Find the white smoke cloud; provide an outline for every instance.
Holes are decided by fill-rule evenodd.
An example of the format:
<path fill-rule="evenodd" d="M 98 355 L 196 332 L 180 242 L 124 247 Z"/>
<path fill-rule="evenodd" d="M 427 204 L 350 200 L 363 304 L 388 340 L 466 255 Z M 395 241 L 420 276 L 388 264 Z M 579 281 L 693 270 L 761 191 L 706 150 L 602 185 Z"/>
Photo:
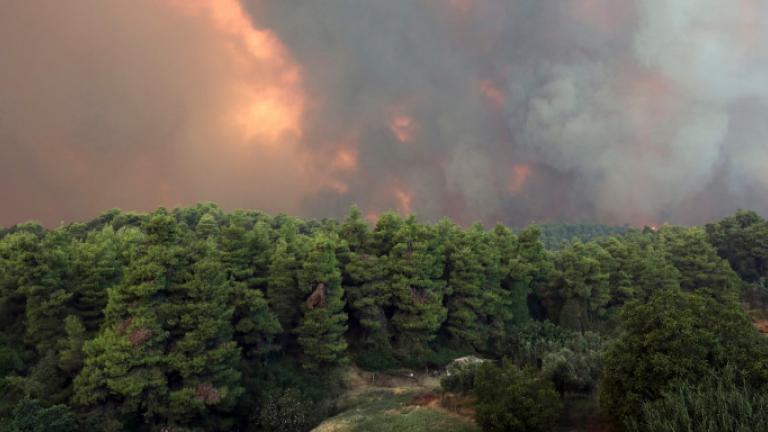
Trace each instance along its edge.
<path fill-rule="evenodd" d="M 510 126 L 519 143 L 539 158 L 542 163 L 560 171 L 574 173 L 594 204 L 597 214 L 614 220 L 651 219 L 663 214 L 674 214 L 678 204 L 699 196 L 718 179 L 720 168 L 732 172 L 726 181 L 767 186 L 764 166 L 768 163 L 768 137 L 763 116 L 744 116 L 746 110 L 734 111 L 734 106 L 753 101 L 746 113 L 766 110 L 768 98 L 768 50 L 760 41 L 768 40 L 768 5 L 763 2 L 726 2 L 718 0 L 648 0 L 634 2 L 637 25 L 626 39 L 632 41 L 622 50 L 599 51 L 567 46 L 548 58 L 531 57 L 533 66 L 513 75 L 509 91 Z M 731 130 L 737 123 L 740 131 Z"/>

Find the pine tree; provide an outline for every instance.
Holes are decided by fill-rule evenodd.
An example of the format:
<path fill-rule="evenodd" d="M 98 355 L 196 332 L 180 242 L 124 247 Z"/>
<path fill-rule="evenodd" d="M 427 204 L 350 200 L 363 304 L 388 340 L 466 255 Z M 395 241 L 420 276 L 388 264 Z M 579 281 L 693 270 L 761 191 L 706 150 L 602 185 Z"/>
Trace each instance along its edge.
<path fill-rule="evenodd" d="M 0 282 L 3 313 L 4 323 L 17 340 L 23 334 L 23 341 L 35 349 L 40 357 L 55 347 L 56 340 L 63 335 L 62 321 L 72 310 L 72 294 L 67 285 L 71 268 L 70 259 L 71 238 L 64 230 L 57 230 L 45 233 L 40 237 L 25 230 L 21 230 L 4 238 L 0 247 L 0 274 L 3 278 Z"/>
<path fill-rule="evenodd" d="M 312 246 L 299 273 L 299 287 L 305 299 L 301 307 L 303 314 L 300 325 L 296 331 L 303 354 L 302 361 L 303 366 L 308 369 L 316 369 L 322 366 L 339 364 L 343 359 L 347 346 L 344 336 L 346 329 L 347 316 L 344 310 L 344 293 L 341 283 L 341 275 L 336 258 L 336 238 L 319 234 L 314 237 Z"/>
<path fill-rule="evenodd" d="M 756 283 L 768 276 L 768 222 L 754 212 L 740 210 L 732 216 L 724 219 L 715 224 L 708 224 L 705 228 L 709 240 L 715 247 L 720 257 L 727 259 L 736 273 L 744 280 L 749 283 Z"/>
<path fill-rule="evenodd" d="M 232 338 L 231 320 L 232 310 L 227 303 L 227 285 L 212 243 L 196 245 L 191 249 L 185 241 L 190 237 L 180 230 L 173 218 L 159 211 L 148 220 L 144 227 L 146 238 L 139 256 L 127 269 L 122 283 L 109 291 L 105 324 L 98 336 L 84 345 L 85 363 L 75 382 L 75 401 L 98 416 L 99 411 L 115 410 L 119 416 L 129 419 L 139 416 L 151 427 L 205 425 L 206 430 L 221 430 L 227 427 L 208 423 L 208 419 L 216 419 L 214 413 L 232 407 L 242 390 L 237 383 L 240 378 L 236 368 L 239 352 Z"/>
<path fill-rule="evenodd" d="M 271 260 L 268 279 L 268 293 L 269 306 L 277 316 L 282 327 L 287 332 L 296 328 L 300 315 L 300 310 L 297 306 L 302 300 L 302 293 L 298 286 L 297 276 L 300 264 L 285 238 L 279 238 Z"/>
<path fill-rule="evenodd" d="M 70 315 L 65 319 L 64 326 L 66 333 L 66 338 L 59 341 L 59 367 L 64 371 L 71 374 L 77 372 L 82 368 L 83 360 L 83 347 L 86 337 L 86 329 L 77 315 Z"/>
<path fill-rule="evenodd" d="M 388 265 L 386 256 L 380 257 L 363 253 L 351 253 L 350 261 L 344 269 L 349 282 L 344 286 L 350 311 L 360 328 L 361 333 L 360 338 L 364 347 L 382 352 L 389 352 L 391 348 L 390 340 L 391 336 L 388 326 L 388 319 L 384 310 L 392 304 L 388 282 Z"/>
<path fill-rule="evenodd" d="M 739 297 L 740 283 L 738 277 L 727 262 L 718 256 L 716 250 L 709 242 L 705 232 L 702 228 L 695 227 L 690 229 L 676 228 L 664 228 L 660 233 L 667 260 L 680 272 L 680 286 L 683 290 L 691 292 L 697 291 L 704 292 L 720 300 L 733 300 Z"/>
<path fill-rule="evenodd" d="M 478 349 L 484 346 L 486 334 L 483 324 L 487 313 L 492 313 L 491 309 L 486 311 L 486 302 L 490 297 L 484 298 L 486 293 L 497 289 L 500 284 L 499 280 L 488 280 L 488 276 L 492 269 L 485 267 L 493 262 L 490 249 L 485 241 L 482 227 L 475 226 L 468 232 L 454 234 L 445 247 L 448 251 L 446 296 L 447 318 L 444 324 L 444 329 L 453 343 L 459 347 L 473 347 Z M 484 264 L 484 258 L 489 260 Z"/>
<path fill-rule="evenodd" d="M 606 318 L 607 312 L 606 307 L 610 299 L 608 282 L 609 275 L 602 266 L 610 260 L 610 256 L 595 242 L 584 244 L 576 240 L 561 250 L 556 257 L 556 272 L 550 288 L 550 295 L 555 298 L 556 303 L 559 307 L 558 320 L 561 326 L 582 332 L 594 329 L 597 325 L 599 320 Z"/>
<path fill-rule="evenodd" d="M 85 241 L 74 243 L 72 250 L 72 276 L 73 306 L 89 334 L 93 334 L 98 331 L 103 320 L 103 311 L 107 301 L 107 289 L 118 284 L 122 274 L 124 264 L 119 256 L 119 245 L 117 236 L 111 226 L 107 226 L 99 231 L 95 231 L 88 234 Z"/>
<path fill-rule="evenodd" d="M 368 225 L 363 218 L 358 206 L 353 206 L 350 210 L 345 221 L 341 226 L 340 231 L 340 238 L 347 243 L 349 248 L 352 253 L 359 253 L 366 249 L 370 240 L 370 230 Z"/>
<path fill-rule="evenodd" d="M 493 237 L 500 254 L 500 268 L 503 276 L 502 281 L 502 286 L 505 291 L 504 311 L 498 311 L 505 315 L 510 315 L 511 319 L 504 318 L 505 322 L 517 325 L 523 324 L 530 320 L 530 314 L 528 304 L 528 298 L 536 289 L 546 285 L 553 272 L 553 264 L 541 241 L 541 232 L 538 226 L 534 225 L 523 230 L 516 236 L 506 227 L 498 226 L 494 229 Z"/>
<path fill-rule="evenodd" d="M 277 348 L 273 339 L 282 331 L 276 315 L 270 309 L 264 295 L 266 291 L 271 251 L 268 229 L 263 222 L 259 222 L 250 230 L 245 229 L 245 217 L 233 217 L 230 222 L 222 231 L 219 243 L 223 268 L 230 285 L 230 303 L 234 306 L 233 323 L 236 340 L 246 356 L 252 357 L 265 355 Z"/>
<path fill-rule="evenodd" d="M 198 236 L 203 239 L 210 237 L 214 237 L 218 236 L 219 232 L 219 226 L 217 221 L 212 214 L 206 213 L 201 217 L 197 223 L 195 230 Z"/>
<path fill-rule="evenodd" d="M 447 317 L 447 311 L 443 304 L 445 290 L 443 252 L 436 240 L 431 228 L 416 223 L 412 216 L 395 233 L 395 243 L 389 254 L 390 289 L 393 301 L 394 310 L 390 323 L 394 331 L 394 349 L 403 358 L 419 356 L 429 349 L 429 344 L 435 337 L 438 330 Z"/>
<path fill-rule="evenodd" d="M 238 369 L 240 353 L 233 339 L 232 319 L 233 309 L 229 302 L 228 284 L 213 242 L 209 240 L 202 246 L 203 257 L 192 265 L 190 278 L 173 291 L 174 295 L 158 307 L 158 315 L 165 323 L 165 327 L 171 334 L 170 347 L 166 349 L 164 363 L 165 373 L 169 383 L 169 403 L 168 424 L 176 426 L 205 426 L 202 430 L 229 430 L 222 424 L 217 424 L 212 411 L 225 412 L 233 408 L 243 391 L 239 383 L 241 375 Z"/>

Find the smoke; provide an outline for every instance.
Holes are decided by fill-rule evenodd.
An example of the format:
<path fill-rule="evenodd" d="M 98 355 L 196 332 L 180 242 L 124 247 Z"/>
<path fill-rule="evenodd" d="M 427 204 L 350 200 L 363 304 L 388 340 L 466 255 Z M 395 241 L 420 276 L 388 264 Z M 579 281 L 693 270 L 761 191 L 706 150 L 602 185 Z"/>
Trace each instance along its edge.
<path fill-rule="evenodd" d="M 358 202 L 369 208 L 392 206 L 385 193 L 393 177 L 413 193 L 414 210 L 432 218 L 446 213 L 465 223 L 474 219 L 520 223 L 531 221 L 593 221 L 643 223 L 667 221 L 686 223 L 707 221 L 744 206 L 766 211 L 768 145 L 764 117 L 768 103 L 768 49 L 760 42 L 768 39 L 768 5 L 756 0 L 727 3 L 717 0 L 561 0 L 544 2 L 530 0 L 418 1 L 396 0 L 385 2 L 332 0 L 321 2 L 249 2 L 258 6 L 253 19 L 276 30 L 309 72 L 309 97 L 324 101 L 317 112 L 308 112 L 308 151 L 332 152 L 334 147 L 318 147 L 318 142 L 335 142 L 326 134 L 355 128 L 362 171 L 346 180 L 355 184 L 342 194 L 329 194 L 308 203 L 309 210 L 336 215 L 347 203 Z M 403 110 L 393 123 L 388 110 Z M 315 131 L 326 135 L 314 141 Z"/>
<path fill-rule="evenodd" d="M 0 19 L 0 201 L 0 225 L 34 218 L 50 224 L 91 217 L 110 207 L 141 210 L 212 200 L 228 208 L 244 207 L 316 217 L 341 215 L 355 202 L 372 217 L 390 208 L 432 219 L 447 215 L 460 222 L 512 223 L 568 221 L 698 223 L 722 216 L 742 206 L 768 212 L 768 124 L 768 4 L 759 0 L 354 0 L 134 0 L 81 0 L 66 2 L 33 0 L 5 3 Z"/>
<path fill-rule="evenodd" d="M 129 1 L 81 0 L 73 1 L 4 1 L 0 20 L 0 153 L 0 224 L 8 225 L 33 218 L 54 226 L 63 221 L 84 220 L 112 207 L 141 210 L 212 200 L 229 207 L 254 207 L 270 211 L 300 212 L 300 198 L 315 187 L 309 176 L 289 174 L 310 169 L 298 148 L 302 107 L 301 71 L 272 32 L 255 28 L 237 0 L 141 0 Z"/>

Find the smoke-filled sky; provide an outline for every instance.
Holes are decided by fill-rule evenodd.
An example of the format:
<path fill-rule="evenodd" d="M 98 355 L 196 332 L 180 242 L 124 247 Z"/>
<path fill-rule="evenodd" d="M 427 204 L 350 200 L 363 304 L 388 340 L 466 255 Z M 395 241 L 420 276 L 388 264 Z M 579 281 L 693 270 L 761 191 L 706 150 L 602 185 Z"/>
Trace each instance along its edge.
<path fill-rule="evenodd" d="M 250 208 L 312 217 L 341 216 L 356 202 L 372 220 L 388 208 L 433 219 L 446 215 L 463 224 L 476 220 L 521 225 L 531 222 L 698 223 L 718 218 L 739 208 L 768 211 L 768 2 L 757 0 L 0 0 L 0 224 L 6 226 L 33 218 L 49 225 L 91 218 L 109 208 L 147 210 L 212 200 L 227 209 Z"/>

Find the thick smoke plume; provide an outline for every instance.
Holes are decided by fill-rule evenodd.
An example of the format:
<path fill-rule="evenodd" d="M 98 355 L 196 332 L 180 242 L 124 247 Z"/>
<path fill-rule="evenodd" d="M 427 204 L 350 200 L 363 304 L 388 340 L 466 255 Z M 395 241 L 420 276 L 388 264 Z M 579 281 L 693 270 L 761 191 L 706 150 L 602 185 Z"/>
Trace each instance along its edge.
<path fill-rule="evenodd" d="M 696 223 L 719 217 L 740 207 L 768 211 L 768 45 L 768 4 L 759 0 L 295 0 L 80 0 L 69 2 L 34 0 L 6 4 L 0 19 L 0 95 L 0 197 L 3 201 L 0 223 L 8 224 L 32 217 L 50 223 L 92 216 L 107 207 L 140 208 L 214 200 L 229 208 L 250 207 L 315 216 L 340 216 L 351 203 L 358 203 L 371 218 L 390 208 L 434 219 L 445 214 L 461 222 L 598 221 L 616 223 Z"/>

